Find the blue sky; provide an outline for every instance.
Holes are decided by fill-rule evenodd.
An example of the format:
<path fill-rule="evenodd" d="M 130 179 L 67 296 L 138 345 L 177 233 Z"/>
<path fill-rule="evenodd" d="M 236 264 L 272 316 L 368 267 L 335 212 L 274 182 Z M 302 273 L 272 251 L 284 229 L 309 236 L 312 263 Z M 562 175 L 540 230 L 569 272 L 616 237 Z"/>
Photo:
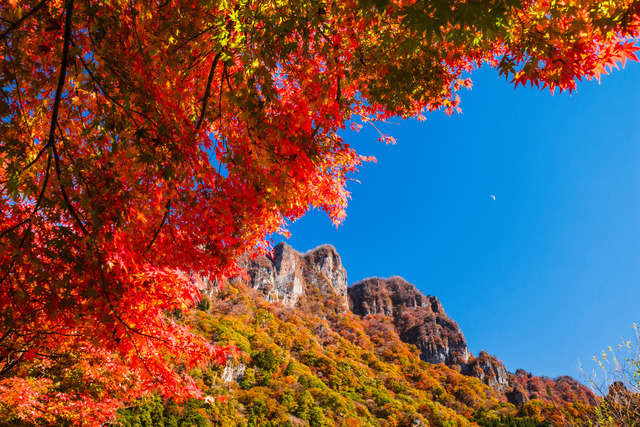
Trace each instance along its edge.
<path fill-rule="evenodd" d="M 597 82 L 583 82 L 572 95 L 519 87 L 517 91 L 488 67 L 472 74 L 474 89 L 461 91 L 463 113 L 448 117 L 441 113 L 428 114 L 426 122 L 393 120 L 393 124 L 378 126 L 399 141 L 395 146 L 378 143 L 376 130 L 366 125 L 360 133 L 344 132 L 344 138 L 362 154 L 376 156 L 378 163 L 364 165 L 349 186 L 352 196 L 345 223 L 336 229 L 322 212 L 312 212 L 291 226 L 292 236 L 287 242 L 301 252 L 327 242 L 337 247 L 351 283 L 366 277 L 401 275 L 425 293 L 439 297 L 449 315 L 458 322 L 474 355 L 483 349 L 503 360 L 510 372 L 520 367 L 541 376 L 575 375 L 579 360 L 591 368 L 590 360 L 604 348 L 632 335 L 632 324 L 640 319 L 640 64 L 632 63 Z"/>

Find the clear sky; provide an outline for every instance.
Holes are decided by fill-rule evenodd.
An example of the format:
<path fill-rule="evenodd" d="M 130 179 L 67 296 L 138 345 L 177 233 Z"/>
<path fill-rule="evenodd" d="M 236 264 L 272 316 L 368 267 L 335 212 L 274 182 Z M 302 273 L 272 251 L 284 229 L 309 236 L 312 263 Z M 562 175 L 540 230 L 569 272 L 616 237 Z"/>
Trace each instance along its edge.
<path fill-rule="evenodd" d="M 381 128 L 399 141 L 395 146 L 378 143 L 376 131 L 366 125 L 360 133 L 344 131 L 344 138 L 362 154 L 376 156 L 378 163 L 364 165 L 347 188 L 353 193 L 345 223 L 336 230 L 324 213 L 312 212 L 291 226 L 292 238 L 287 242 L 301 252 L 324 243 L 334 244 L 341 256 L 350 283 L 367 277 L 401 275 L 426 294 L 438 296 L 448 314 L 458 322 L 474 355 L 483 348 L 503 361 L 510 372 L 522 368 L 541 376 L 577 375 L 578 360 L 591 367 L 590 360 L 609 345 L 616 346 L 623 336 L 632 337 L 632 324 L 640 321 L 640 63 L 630 63 L 622 70 L 603 77 L 601 84 L 596 81 L 581 83 L 572 96 L 533 89 L 514 88 L 488 68 L 473 73 L 474 89 L 460 91 L 463 113 L 448 117 L 441 113 L 429 114 L 425 122 L 395 120 Z"/>

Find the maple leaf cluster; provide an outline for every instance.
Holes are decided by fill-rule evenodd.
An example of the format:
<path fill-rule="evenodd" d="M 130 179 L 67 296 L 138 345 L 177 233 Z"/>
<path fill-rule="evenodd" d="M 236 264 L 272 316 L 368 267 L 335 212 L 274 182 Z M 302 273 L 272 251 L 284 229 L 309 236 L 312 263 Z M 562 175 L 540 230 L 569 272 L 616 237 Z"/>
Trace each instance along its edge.
<path fill-rule="evenodd" d="M 555 88 L 571 91 L 576 88 L 576 80 L 597 78 L 599 81 L 601 76 L 620 64 L 624 65 L 627 59 L 638 61 L 634 52 L 639 49 L 635 44 L 638 36 L 640 4 L 636 1 L 614 1 L 602 3 L 593 2 L 553 0 L 551 1 L 530 2 L 523 4 L 523 10 L 512 16 L 510 24 L 511 30 L 506 42 L 506 49 L 499 65 L 501 72 L 512 77 L 516 85 L 529 83 L 538 86 L 549 87 L 552 92 Z"/>
<path fill-rule="evenodd" d="M 450 113 L 458 109 L 457 89 L 472 85 L 463 75 L 485 61 L 513 77 L 516 84 L 528 82 L 572 90 L 576 79 L 599 77 L 607 68 L 634 56 L 632 40 L 639 34 L 638 1 L 499 1 L 291 1 L 109 0 L 13 0 L 0 5 L 0 389 L 23 390 L 24 401 L 5 393 L 0 404 L 16 419 L 36 421 L 56 412 L 75 421 L 86 407 L 96 424 L 109 417 L 121 403 L 155 390 L 180 398 L 201 395 L 182 367 L 223 362 L 229 349 L 215 347 L 180 324 L 171 314 L 197 304 L 203 279 L 219 280 L 239 274 L 235 259 L 250 248 L 268 249 L 267 235 L 278 232 L 312 208 L 324 210 L 337 224 L 345 218 L 347 176 L 364 161 L 337 133 L 351 121 L 371 122 L 393 116 L 420 117 L 426 111 L 443 108 Z"/>

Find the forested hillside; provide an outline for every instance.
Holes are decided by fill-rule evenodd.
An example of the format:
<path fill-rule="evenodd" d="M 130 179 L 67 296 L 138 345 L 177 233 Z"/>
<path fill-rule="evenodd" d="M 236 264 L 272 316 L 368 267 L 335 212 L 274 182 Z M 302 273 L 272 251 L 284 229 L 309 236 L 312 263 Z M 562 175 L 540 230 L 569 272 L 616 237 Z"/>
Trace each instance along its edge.
<path fill-rule="evenodd" d="M 231 281 L 218 290 L 213 284 L 197 309 L 188 313 L 175 312 L 175 316 L 215 344 L 236 346 L 238 350 L 225 366 L 210 365 L 207 369 L 190 372 L 199 386 L 211 397 L 204 401 L 172 402 L 157 397 L 132 404 L 120 413 L 120 422 L 125 426 L 347 426 L 532 426 L 563 425 L 569 421 L 578 421 L 592 412 L 593 394 L 568 376 L 555 380 L 533 376 L 523 371 L 506 375 L 506 386 L 488 386 L 490 374 L 478 378 L 473 375 L 487 366 L 496 367 L 499 362 L 485 353 L 475 357 L 468 352 L 464 366 L 428 363 L 417 346 L 403 342 L 401 322 L 406 326 L 412 311 L 425 326 L 420 339 L 436 346 L 448 334 L 466 349 L 464 338 L 435 297 L 426 297 L 402 279 L 376 279 L 366 295 L 372 296 L 377 288 L 377 297 L 391 301 L 388 310 L 364 314 L 361 309 L 353 309 L 353 285 L 346 296 L 346 273 L 335 250 L 327 245 L 303 255 L 282 244 L 269 256 L 243 259 L 249 276 Z M 404 288 L 404 299 L 398 299 L 390 289 Z M 415 304 L 400 305 L 410 295 Z"/>

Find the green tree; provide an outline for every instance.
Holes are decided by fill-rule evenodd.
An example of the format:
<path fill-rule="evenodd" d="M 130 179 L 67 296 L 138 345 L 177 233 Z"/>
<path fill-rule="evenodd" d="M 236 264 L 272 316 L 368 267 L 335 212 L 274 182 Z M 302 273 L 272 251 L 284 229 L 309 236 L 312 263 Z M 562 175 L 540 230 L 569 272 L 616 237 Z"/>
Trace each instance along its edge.
<path fill-rule="evenodd" d="M 310 427 L 328 427 L 334 424 L 330 422 L 325 415 L 321 407 L 315 406 L 310 409 L 309 414 L 309 423 Z"/>
<path fill-rule="evenodd" d="M 311 411 L 315 406 L 315 401 L 312 395 L 306 388 L 298 397 L 297 402 L 297 408 L 296 413 L 301 419 L 305 420 L 309 420 L 311 415 Z"/>

